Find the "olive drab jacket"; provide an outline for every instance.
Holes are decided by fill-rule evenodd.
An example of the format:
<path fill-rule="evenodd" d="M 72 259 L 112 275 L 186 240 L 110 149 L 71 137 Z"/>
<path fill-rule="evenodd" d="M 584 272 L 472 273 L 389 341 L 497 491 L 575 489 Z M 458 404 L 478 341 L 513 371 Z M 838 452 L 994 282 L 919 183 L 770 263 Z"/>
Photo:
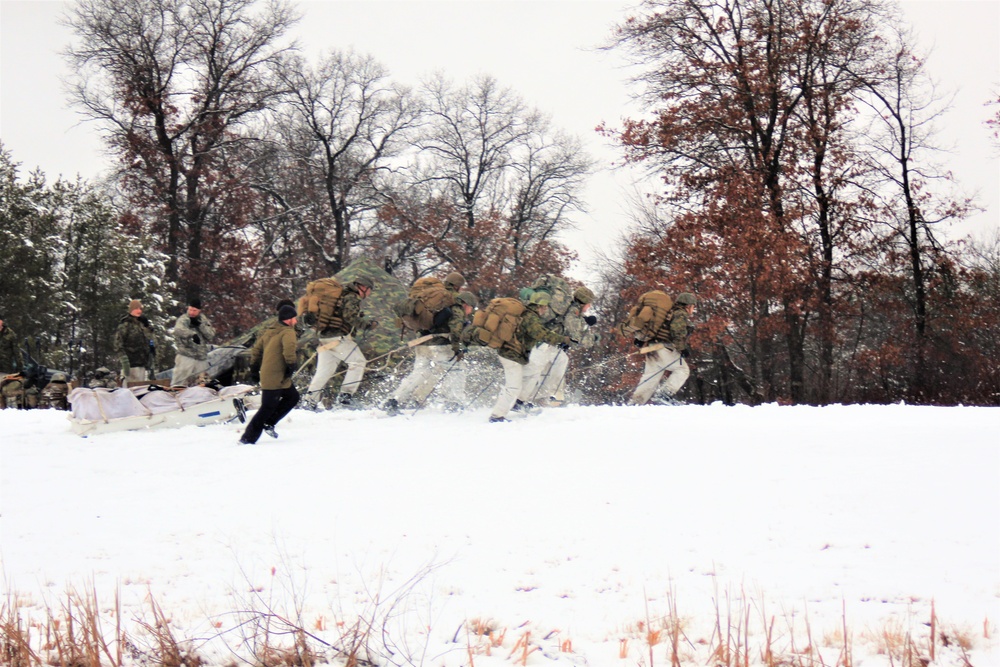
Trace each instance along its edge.
<path fill-rule="evenodd" d="M 0 374 L 5 373 L 15 374 L 23 372 L 23 363 L 15 332 L 5 324 L 0 331 Z"/>
<path fill-rule="evenodd" d="M 113 344 L 116 354 L 127 356 L 129 365 L 135 367 L 147 367 L 153 338 L 153 333 L 148 319 L 144 316 L 135 317 L 129 314 L 122 317 L 115 332 Z"/>
<path fill-rule="evenodd" d="M 537 343 L 542 342 L 552 345 L 568 344 L 572 342 L 570 338 L 547 329 L 538 313 L 536 304 L 529 304 L 526 309 L 518 325 L 515 335 L 521 343 L 521 355 L 505 345 L 499 349 L 498 354 L 503 357 L 524 365 L 528 363 L 530 351 Z"/>
<path fill-rule="evenodd" d="M 297 359 L 296 348 L 297 336 L 294 328 L 278 320 L 269 327 L 259 336 L 251 350 L 250 361 L 250 369 L 259 371 L 261 389 L 267 390 L 288 389 L 292 384 L 291 376 L 295 371 Z"/>
<path fill-rule="evenodd" d="M 193 322 L 191 317 L 186 312 L 178 317 L 172 330 L 178 354 L 196 360 L 207 360 L 210 342 L 214 339 L 216 333 L 207 317 L 202 312 Z M 197 336 L 198 342 L 194 341 Z"/>

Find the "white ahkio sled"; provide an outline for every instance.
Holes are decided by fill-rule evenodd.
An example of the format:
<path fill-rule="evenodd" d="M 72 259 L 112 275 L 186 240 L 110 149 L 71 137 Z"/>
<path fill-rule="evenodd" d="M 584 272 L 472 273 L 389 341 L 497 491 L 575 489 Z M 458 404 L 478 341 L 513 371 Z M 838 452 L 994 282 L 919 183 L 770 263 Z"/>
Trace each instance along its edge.
<path fill-rule="evenodd" d="M 176 428 L 189 425 L 205 425 L 238 420 L 244 423 L 247 410 L 259 407 L 260 398 L 256 387 L 248 385 L 236 385 L 215 390 L 204 386 L 198 386 L 177 390 L 167 389 L 159 390 L 154 384 L 136 387 L 113 389 L 97 389 L 77 388 L 71 391 L 67 399 L 73 408 L 69 418 L 73 432 L 82 436 L 124 431 L 165 428 Z"/>

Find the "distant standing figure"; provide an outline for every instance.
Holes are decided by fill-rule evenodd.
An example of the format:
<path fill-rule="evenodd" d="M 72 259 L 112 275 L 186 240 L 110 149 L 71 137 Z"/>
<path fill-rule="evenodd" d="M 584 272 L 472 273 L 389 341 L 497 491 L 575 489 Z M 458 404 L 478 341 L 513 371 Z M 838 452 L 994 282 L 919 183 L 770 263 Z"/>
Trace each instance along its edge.
<path fill-rule="evenodd" d="M 663 390 L 671 401 L 676 393 L 682 388 L 690 373 L 690 368 L 685 360 L 689 355 L 687 340 L 689 332 L 690 319 L 698 299 L 691 293 L 685 292 L 678 295 L 663 324 L 650 341 L 642 344 L 650 346 L 660 343 L 662 347 L 646 354 L 644 372 L 630 400 L 631 405 L 644 405 L 650 400 L 658 388 L 664 374 L 668 372 L 669 376 L 663 384 Z"/>
<path fill-rule="evenodd" d="M 19 374 L 23 372 L 23 362 L 19 347 L 16 340 L 16 333 L 8 326 L 5 323 L 2 315 L 0 315 L 0 377 L 9 374 Z"/>
<path fill-rule="evenodd" d="M 177 351 L 171 382 L 172 386 L 189 386 L 200 373 L 207 371 L 209 367 L 208 358 L 209 344 L 214 338 L 216 333 L 209 320 L 202 311 L 202 302 L 198 297 L 190 300 L 186 312 L 178 317 L 172 330 Z"/>
<path fill-rule="evenodd" d="M 274 437 L 278 437 L 274 427 L 297 405 L 300 396 L 291 379 L 296 367 L 297 357 L 297 336 L 295 330 L 297 319 L 296 309 L 289 305 L 282 305 L 278 312 L 278 320 L 263 332 L 257 339 L 251 350 L 250 363 L 251 377 L 259 380 L 262 391 L 261 406 L 248 424 L 240 440 L 240 444 L 255 444 L 263 431 Z"/>
<path fill-rule="evenodd" d="M 142 303 L 138 300 L 132 300 L 128 305 L 128 313 L 122 317 L 114 335 L 114 349 L 120 358 L 122 369 L 122 375 L 125 382 L 142 382 L 148 380 L 148 364 L 151 356 L 155 354 L 155 343 L 150 322 L 143 314 Z"/>

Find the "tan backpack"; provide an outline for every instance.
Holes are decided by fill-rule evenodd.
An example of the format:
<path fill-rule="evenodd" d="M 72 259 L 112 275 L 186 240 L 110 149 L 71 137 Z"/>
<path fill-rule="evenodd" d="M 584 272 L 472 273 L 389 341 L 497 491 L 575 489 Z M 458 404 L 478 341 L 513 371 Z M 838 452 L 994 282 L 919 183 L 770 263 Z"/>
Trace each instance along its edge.
<path fill-rule="evenodd" d="M 473 320 L 473 324 L 477 329 L 477 334 L 481 343 L 486 346 L 497 349 L 506 348 L 518 354 L 523 353 L 522 343 L 516 336 L 517 329 L 524 315 L 526 308 L 525 304 L 517 298 L 495 298 L 483 309 L 476 311 Z"/>
<path fill-rule="evenodd" d="M 655 290 L 643 294 L 638 301 L 630 310 L 624 322 L 618 328 L 624 336 L 645 342 L 654 339 L 667 320 L 673 305 L 673 299 L 663 291 Z"/>
<path fill-rule="evenodd" d="M 398 312 L 405 327 L 418 331 L 427 331 L 433 328 L 434 317 L 438 312 L 455 304 L 455 296 L 439 278 L 428 276 L 420 278 L 414 282 L 409 291 L 408 298 L 399 304 Z"/>
<path fill-rule="evenodd" d="M 306 295 L 299 300 L 299 316 L 309 313 L 316 315 L 316 328 L 318 332 L 327 329 L 343 329 L 343 321 L 340 315 L 340 300 L 344 291 L 343 285 L 333 277 L 320 279 L 307 284 Z"/>

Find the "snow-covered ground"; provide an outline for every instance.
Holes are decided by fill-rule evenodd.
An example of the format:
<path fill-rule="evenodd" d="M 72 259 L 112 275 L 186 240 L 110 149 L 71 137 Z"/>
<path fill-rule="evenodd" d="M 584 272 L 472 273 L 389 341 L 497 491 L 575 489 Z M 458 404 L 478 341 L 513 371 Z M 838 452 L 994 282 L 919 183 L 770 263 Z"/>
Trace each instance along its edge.
<path fill-rule="evenodd" d="M 242 664 L 255 651 L 244 622 L 271 611 L 314 635 L 307 641 L 330 660 L 357 619 L 374 624 L 369 642 L 376 663 L 436 666 L 522 664 L 530 664 L 669 665 L 672 627 L 678 629 L 677 652 L 683 664 L 726 664 L 718 643 L 750 647 L 750 664 L 767 664 L 767 627 L 774 660 L 833 665 L 842 657 L 846 624 L 852 666 L 899 665 L 907 635 L 916 655 L 928 656 L 932 602 L 935 614 L 935 665 L 1000 666 L 1000 409 L 899 407 L 568 407 L 503 424 L 486 424 L 487 410 L 445 415 L 431 410 L 390 419 L 375 411 L 295 412 L 279 427 L 280 438 L 238 447 L 239 424 L 78 437 L 70 433 L 65 413 L 0 411 L 0 552 L 6 609 L 15 595 L 26 626 L 64 613 L 68 590 L 95 594 L 113 636 L 115 595 L 120 595 L 122 627 L 142 650 L 140 620 L 150 621 L 150 595 L 169 618 L 171 632 L 212 665 Z"/>

